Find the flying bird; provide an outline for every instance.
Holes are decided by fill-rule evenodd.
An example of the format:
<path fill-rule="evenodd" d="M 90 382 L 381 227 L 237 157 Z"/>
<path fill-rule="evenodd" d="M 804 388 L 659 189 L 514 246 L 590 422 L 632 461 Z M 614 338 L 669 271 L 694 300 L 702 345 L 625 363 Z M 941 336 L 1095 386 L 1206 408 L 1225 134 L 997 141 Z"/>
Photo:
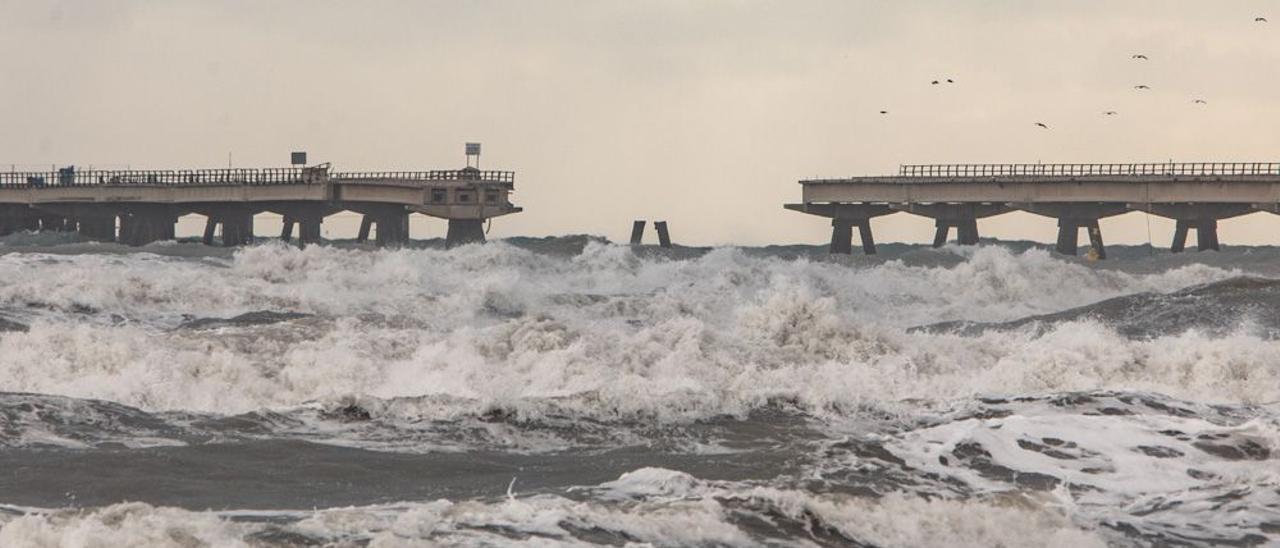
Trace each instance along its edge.
<path fill-rule="evenodd" d="M 1036 122 L 1035 125 L 1041 128 L 1045 129 L 1049 129 L 1049 127 L 1045 124 L 1041 122 Z"/>
<path fill-rule="evenodd" d="M 1149 90 L 1150 88 L 1149 86 L 1145 85 L 1138 85 L 1134 86 L 1134 89 L 1139 90 Z"/>
<path fill-rule="evenodd" d="M 1202 99 L 1196 99 L 1192 102 L 1195 104 L 1207 104 L 1207 101 L 1206 101 Z"/>
<path fill-rule="evenodd" d="M 938 85 L 940 82 L 937 80 L 933 80 L 931 83 L 931 85 Z"/>
<path fill-rule="evenodd" d="M 1106 111 L 1102 113 L 1107 116 L 1113 116 L 1119 114 L 1115 111 Z"/>
<path fill-rule="evenodd" d="M 886 110 L 881 110 L 880 109 L 879 114 L 885 115 L 883 114 L 888 114 L 888 111 Z"/>
<path fill-rule="evenodd" d="M 1132 54 L 1132 59 L 1141 60 L 1148 60 L 1147 56 L 1143 54 L 1134 54 L 1133 56 Z"/>
<path fill-rule="evenodd" d="M 1264 23 L 1269 21 L 1264 17 L 1257 17 L 1253 20 L 1256 22 L 1262 22 Z"/>
<path fill-rule="evenodd" d="M 945 80 L 947 81 L 946 82 L 950 84 L 955 82 L 954 81 L 954 80 L 949 78 Z"/>

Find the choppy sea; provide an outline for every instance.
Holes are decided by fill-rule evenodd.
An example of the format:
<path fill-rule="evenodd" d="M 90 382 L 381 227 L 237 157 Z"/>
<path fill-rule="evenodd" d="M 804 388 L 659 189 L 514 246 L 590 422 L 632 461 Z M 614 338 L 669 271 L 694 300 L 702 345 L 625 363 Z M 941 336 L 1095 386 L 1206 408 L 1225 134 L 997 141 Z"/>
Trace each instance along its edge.
<path fill-rule="evenodd" d="M 1200 254 L 1113 245 L 1107 262 L 1057 256 L 1032 244 L 986 242 L 978 247 L 882 245 L 880 256 L 829 257 L 822 247 L 636 249 L 589 237 L 504 240 L 446 251 L 436 241 L 388 251 L 341 243 L 300 249 L 270 242 L 233 251 L 172 242 L 135 249 L 24 233 L 0 241 L 0 546 L 374 546 L 469 545 L 842 546 L 1247 546 L 1280 544 L 1280 248 L 1238 248 Z"/>

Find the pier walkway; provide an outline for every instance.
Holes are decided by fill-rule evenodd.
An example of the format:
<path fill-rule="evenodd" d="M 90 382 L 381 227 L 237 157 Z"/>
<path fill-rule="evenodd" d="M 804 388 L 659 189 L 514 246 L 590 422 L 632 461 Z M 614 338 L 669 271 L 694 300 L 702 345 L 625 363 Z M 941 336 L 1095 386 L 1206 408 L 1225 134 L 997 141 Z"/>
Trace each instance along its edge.
<path fill-rule="evenodd" d="M 92 239 L 138 245 L 173 238 L 177 218 L 192 213 L 207 216 L 204 243 L 213 244 L 221 226 L 221 245 L 241 245 L 253 239 L 253 216 L 266 211 L 284 216 L 281 237 L 291 241 L 296 226 L 300 243 L 318 242 L 323 218 L 344 210 L 364 215 L 357 240 L 365 241 L 373 230 L 378 245 L 396 245 L 408 241 L 408 215 L 419 213 L 448 220 L 447 245 L 484 241 L 484 220 L 521 211 L 508 200 L 515 184 L 513 171 L 483 171 L 470 167 L 460 170 L 333 173 L 327 164 L 314 167 L 251 169 L 80 171 L 68 168 L 46 172 L 0 172 L 0 236 L 21 230 L 77 231 Z"/>
<path fill-rule="evenodd" d="M 977 220 L 1017 210 L 1055 218 L 1059 228 L 1056 251 L 1075 256 L 1079 229 L 1086 229 L 1092 249 L 1101 259 L 1106 257 L 1098 219 L 1138 210 L 1175 220 L 1176 228 L 1171 248 L 1173 252 L 1184 251 L 1189 230 L 1196 231 L 1198 250 L 1218 250 L 1217 221 L 1262 210 L 1280 214 L 1280 163 L 1163 163 L 1155 164 L 968 164 L 902 165 L 897 175 L 802 180 L 802 202 L 784 205 L 788 209 L 832 219 L 831 253 L 851 253 L 853 228 L 857 226 L 865 254 L 876 253 L 870 219 L 903 211 L 935 219 L 935 247 L 945 244 L 953 227 L 960 245 L 978 243 Z"/>

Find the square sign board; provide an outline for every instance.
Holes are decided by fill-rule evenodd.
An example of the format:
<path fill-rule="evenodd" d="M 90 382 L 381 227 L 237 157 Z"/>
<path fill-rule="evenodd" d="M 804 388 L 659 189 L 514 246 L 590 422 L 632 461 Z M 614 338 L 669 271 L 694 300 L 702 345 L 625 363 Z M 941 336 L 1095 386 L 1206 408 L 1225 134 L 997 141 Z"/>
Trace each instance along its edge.
<path fill-rule="evenodd" d="M 465 145 L 466 155 L 470 156 L 473 155 L 480 155 L 481 151 L 481 143 L 466 143 Z"/>
<path fill-rule="evenodd" d="M 291 165 L 307 165 L 307 152 L 291 152 Z"/>

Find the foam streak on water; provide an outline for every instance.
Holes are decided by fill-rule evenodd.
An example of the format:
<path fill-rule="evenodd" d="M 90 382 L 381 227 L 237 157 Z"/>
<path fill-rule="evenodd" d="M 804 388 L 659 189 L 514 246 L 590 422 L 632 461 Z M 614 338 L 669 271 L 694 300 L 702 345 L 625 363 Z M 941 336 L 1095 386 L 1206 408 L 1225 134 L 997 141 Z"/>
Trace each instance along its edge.
<path fill-rule="evenodd" d="M 112 245 L 68 244 L 0 253 L 0 462 L 27 470 L 0 483 L 0 545 L 61 545 L 92 537 L 128 544 L 276 544 L 350 541 L 392 545 L 417 542 L 870 545 L 1063 545 L 1280 542 L 1280 408 L 1280 315 L 1280 253 L 1263 249 L 1204 255 L 1205 262 L 1117 251 L 1118 260 L 1100 266 L 1002 247 L 891 250 L 884 258 L 835 260 L 800 249 L 639 250 L 588 240 L 565 239 L 394 251 L 321 246 L 258 245 L 228 255 L 181 243 L 131 253 Z"/>

